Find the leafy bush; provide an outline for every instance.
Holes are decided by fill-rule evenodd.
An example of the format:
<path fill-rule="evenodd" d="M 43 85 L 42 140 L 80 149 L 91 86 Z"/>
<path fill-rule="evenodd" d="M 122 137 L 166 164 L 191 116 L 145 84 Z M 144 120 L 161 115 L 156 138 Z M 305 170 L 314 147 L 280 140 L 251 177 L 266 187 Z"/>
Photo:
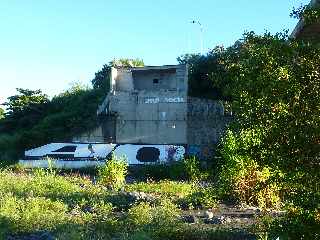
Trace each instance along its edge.
<path fill-rule="evenodd" d="M 100 89 L 90 89 L 84 86 L 78 84 L 50 100 L 39 90 L 35 91 L 24 89 L 17 89 L 19 94 L 9 97 L 8 106 L 9 110 L 4 119 L 0 119 L 0 160 L 9 160 L 12 162 L 23 155 L 24 150 L 42 145 L 52 141 L 68 141 L 72 138 L 95 127 L 98 121 L 96 114 L 97 107 L 101 102 L 105 92 Z"/>
<path fill-rule="evenodd" d="M 128 219 L 129 223 L 133 224 L 133 226 L 138 227 L 136 226 L 141 226 L 149 224 L 151 224 L 152 220 L 152 213 L 151 215 L 152 208 L 149 203 L 141 202 L 143 203 L 138 203 L 138 204 L 131 207 L 128 212 Z"/>
<path fill-rule="evenodd" d="M 200 163 L 198 159 L 194 156 L 187 158 L 184 159 L 184 169 L 189 180 L 193 181 L 197 181 L 201 179 L 202 178 L 202 174 L 200 168 Z"/>
<path fill-rule="evenodd" d="M 162 180 L 168 179 L 173 180 L 188 180 L 194 182 L 207 179 L 209 175 L 208 173 L 201 169 L 200 162 L 195 156 L 189 156 L 191 157 L 185 158 L 181 161 L 174 162 L 170 164 L 150 165 L 142 166 L 136 169 L 132 169 L 132 174 L 133 172 L 135 177 L 138 177 L 144 180 L 148 179 L 157 180 L 157 181 Z"/>
<path fill-rule="evenodd" d="M 220 150 L 221 153 L 224 158 L 224 162 L 222 163 L 219 181 L 220 194 L 225 197 L 231 198 L 234 197 L 239 200 L 248 204 L 258 205 L 262 208 L 279 208 L 281 203 L 280 194 L 280 186 L 269 182 L 272 176 L 277 174 L 267 167 L 260 167 L 256 161 L 254 161 L 245 153 L 241 154 L 242 151 L 252 144 L 258 145 L 260 142 L 258 135 L 242 131 L 238 137 L 233 131 L 228 131 L 222 142 L 222 146 Z"/>
<path fill-rule="evenodd" d="M 66 205 L 59 201 L 53 201 L 48 199 L 36 197 L 18 198 L 11 193 L 5 194 L 2 193 L 0 196 L 0 220 L 3 225 L 3 221 L 7 221 L 9 229 L 6 229 L 7 232 L 28 232 L 44 230 L 54 230 L 57 225 L 65 223 L 68 219 L 66 213 L 67 209 Z"/>
<path fill-rule="evenodd" d="M 135 178 L 143 181 L 150 180 L 158 181 L 167 179 L 174 180 L 186 180 L 187 178 L 185 170 L 185 166 L 183 161 L 178 161 L 168 164 L 164 164 L 150 165 L 146 165 L 135 167 L 129 167 L 129 171 Z"/>
<path fill-rule="evenodd" d="M 320 7 L 318 6 L 313 6 L 310 4 L 308 5 L 302 6 L 296 9 L 294 8 L 290 15 L 292 17 L 303 20 L 305 24 L 309 24 L 308 25 L 319 22 L 320 16 Z"/>
<path fill-rule="evenodd" d="M 105 165 L 101 167 L 98 168 L 98 177 L 100 182 L 112 188 L 113 189 L 119 189 L 124 186 L 125 182 L 125 178 L 127 174 L 127 170 L 128 166 L 127 162 L 125 158 L 118 158 L 113 155 L 111 159 L 107 161 Z"/>
<path fill-rule="evenodd" d="M 153 212 L 152 213 L 152 224 L 158 228 L 164 227 L 164 229 L 161 230 L 165 232 L 165 228 L 166 228 L 175 226 L 179 221 L 180 211 L 174 203 L 168 199 L 162 199 L 162 200 L 159 205 L 155 207 Z"/>
<path fill-rule="evenodd" d="M 306 211 L 301 208 L 292 206 L 287 208 L 287 213 L 279 219 L 270 218 L 270 216 L 264 216 L 260 222 L 256 227 L 256 232 L 260 235 L 266 238 L 269 236 L 271 240 L 278 237 L 281 239 L 320 239 L 320 222 L 318 216 L 319 209 L 315 209 L 314 211 Z"/>
<path fill-rule="evenodd" d="M 198 189 L 191 194 L 180 200 L 179 203 L 183 205 L 187 205 L 189 209 L 192 208 L 201 209 L 205 208 L 214 209 L 218 207 L 218 195 L 215 188 L 210 187 L 199 187 Z"/>
<path fill-rule="evenodd" d="M 158 237 L 171 231 L 171 229 L 175 227 L 180 224 L 179 218 L 180 214 L 180 210 L 171 201 L 167 199 L 162 199 L 159 205 L 155 206 L 151 206 L 147 203 L 141 203 L 133 206 L 128 212 L 128 216 L 129 224 L 132 224 L 131 231 L 132 231 L 141 233 L 142 230 L 147 233 L 154 238 L 154 237 Z"/>
<path fill-rule="evenodd" d="M 223 160 L 220 164 L 220 179 L 222 194 L 266 208 L 271 207 L 279 207 L 281 199 L 285 205 L 292 204 L 297 208 L 301 208 L 303 213 L 312 212 L 317 208 L 320 200 L 319 187 L 319 144 L 320 114 L 319 101 L 316 97 L 320 92 L 320 78 L 319 74 L 320 58 L 320 48 L 315 44 L 289 39 L 286 33 L 272 35 L 268 33 L 258 36 L 251 32 L 245 34 L 243 38 L 233 46 L 220 52 L 220 58 L 219 63 L 222 70 L 223 82 L 228 82 L 223 89 L 227 93 L 231 93 L 233 110 L 235 118 L 234 124 L 229 127 L 230 131 L 222 143 L 220 151 L 223 156 Z M 282 223 L 288 235 L 294 236 L 294 228 L 290 228 L 291 220 L 300 222 L 300 226 L 304 226 L 308 229 L 306 222 L 312 225 L 305 213 Z M 218 78 L 219 74 L 211 73 Z"/>

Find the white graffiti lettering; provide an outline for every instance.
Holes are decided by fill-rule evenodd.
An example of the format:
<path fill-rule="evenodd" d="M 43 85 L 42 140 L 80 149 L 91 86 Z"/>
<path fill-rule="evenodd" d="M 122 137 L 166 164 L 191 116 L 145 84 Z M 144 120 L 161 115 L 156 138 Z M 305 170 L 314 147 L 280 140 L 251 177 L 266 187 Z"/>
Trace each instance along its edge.
<path fill-rule="evenodd" d="M 155 104 L 160 102 L 160 99 L 158 98 L 147 98 L 146 100 L 145 98 L 145 103 L 148 104 Z"/>
<path fill-rule="evenodd" d="M 165 100 L 163 101 L 170 103 L 177 103 L 184 102 L 184 99 L 181 97 L 175 97 L 173 98 L 165 98 Z"/>
<path fill-rule="evenodd" d="M 168 103 L 182 103 L 184 102 L 184 98 L 180 97 L 167 97 L 163 99 L 163 102 Z M 160 102 L 160 99 L 157 97 L 153 98 L 146 98 L 145 101 L 146 104 L 156 104 Z"/>

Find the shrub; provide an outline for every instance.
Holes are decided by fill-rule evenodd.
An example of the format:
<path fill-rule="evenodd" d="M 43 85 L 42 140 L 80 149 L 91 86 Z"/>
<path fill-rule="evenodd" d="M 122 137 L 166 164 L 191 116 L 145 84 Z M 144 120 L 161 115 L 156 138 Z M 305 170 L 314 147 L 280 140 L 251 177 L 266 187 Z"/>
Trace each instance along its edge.
<path fill-rule="evenodd" d="M 105 166 L 98 168 L 98 177 L 100 182 L 112 188 L 113 189 L 119 189 L 124 186 L 125 182 L 125 179 L 127 172 L 128 165 L 126 160 L 123 156 L 123 158 L 118 158 L 113 155 L 111 159 L 106 162 Z"/>
<path fill-rule="evenodd" d="M 156 206 L 152 206 L 147 203 L 140 203 L 133 206 L 128 212 L 129 233 L 132 233 L 128 235 L 143 236 L 147 239 L 162 239 L 161 236 L 168 236 L 168 232 L 169 233 L 173 232 L 181 223 L 179 220 L 180 215 L 180 211 L 175 204 L 168 199 L 162 199 L 160 203 Z"/>
<path fill-rule="evenodd" d="M 142 202 L 131 207 L 128 212 L 128 221 L 135 226 L 141 226 L 149 224 L 152 222 L 152 214 L 151 212 L 152 208 L 148 203 Z"/>
<path fill-rule="evenodd" d="M 313 211 L 306 211 L 298 207 L 291 206 L 287 208 L 287 213 L 280 218 L 276 219 L 265 216 L 257 227 L 255 231 L 261 235 L 268 236 L 272 239 L 279 237 L 282 239 L 320 239 L 320 222 L 317 218 L 317 209 Z"/>
<path fill-rule="evenodd" d="M 187 204 L 190 208 L 207 208 L 212 209 L 217 208 L 218 204 L 218 198 L 217 194 L 216 189 L 215 189 L 211 187 L 198 187 L 197 191 L 195 191 L 191 194 L 187 196 L 181 201 L 183 204 Z"/>
<path fill-rule="evenodd" d="M 22 198 L 18 198 L 11 193 L 7 194 L 1 194 L 0 199 L 0 219 L 5 220 L 9 223 L 8 225 L 10 233 L 23 232 L 32 232 L 44 230 L 53 230 L 60 224 L 67 222 L 67 214 L 66 216 L 67 206 L 59 201 L 53 201 L 48 199 L 36 197 Z"/>
<path fill-rule="evenodd" d="M 194 181 L 198 181 L 201 177 L 200 163 L 198 159 L 194 156 L 187 158 L 184 159 L 184 165 L 185 171 L 189 180 Z"/>
<path fill-rule="evenodd" d="M 157 181 L 168 179 L 173 180 L 186 180 L 187 178 L 185 170 L 185 166 L 183 161 L 175 161 L 169 164 L 163 163 L 162 163 L 155 165 L 146 165 L 135 167 L 130 166 L 129 171 L 137 180 L 137 178 L 144 181 L 150 179 Z"/>
<path fill-rule="evenodd" d="M 195 182 L 208 179 L 209 178 L 209 174 L 208 172 L 203 170 L 200 165 L 200 160 L 195 156 L 191 156 L 189 157 L 184 159 L 183 162 L 183 170 L 185 173 L 186 178 L 190 181 Z"/>
<path fill-rule="evenodd" d="M 259 135 L 252 132 L 241 131 L 238 135 L 232 131 L 228 130 L 224 138 L 220 147 L 220 151 L 224 159 L 221 168 L 219 179 L 219 186 L 220 194 L 225 198 L 234 198 L 248 204 L 258 205 L 262 208 L 279 208 L 281 203 L 280 194 L 281 185 L 274 180 L 270 180 L 274 178 L 281 176 L 281 172 L 273 170 L 269 167 L 260 167 L 256 161 L 252 160 L 244 150 L 248 149 L 251 145 L 256 145 L 260 143 Z"/>
<path fill-rule="evenodd" d="M 178 219 L 180 215 L 180 211 L 175 204 L 168 199 L 162 199 L 162 200 L 159 205 L 153 209 L 152 216 L 152 224 L 160 228 L 161 227 L 171 227 L 176 225 L 179 221 Z"/>

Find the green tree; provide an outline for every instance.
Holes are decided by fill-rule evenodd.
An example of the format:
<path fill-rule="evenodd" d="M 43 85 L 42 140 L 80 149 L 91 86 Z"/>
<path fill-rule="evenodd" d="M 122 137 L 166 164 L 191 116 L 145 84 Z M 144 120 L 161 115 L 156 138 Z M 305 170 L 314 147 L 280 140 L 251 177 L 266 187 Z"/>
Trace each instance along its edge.
<path fill-rule="evenodd" d="M 110 78 L 111 66 L 108 64 L 104 64 L 106 65 L 103 65 L 102 69 L 95 73 L 95 75 L 94 79 L 91 80 L 93 87 L 93 88 L 98 89 L 102 89 L 106 91 L 108 91 L 110 88 L 109 84 L 110 80 Z"/>
<path fill-rule="evenodd" d="M 5 114 L 4 109 L 0 108 L 0 119 L 4 118 Z"/>
<path fill-rule="evenodd" d="M 319 99 L 320 89 L 320 48 L 314 45 L 288 39 L 287 34 L 278 34 L 274 36 L 267 33 L 261 36 L 256 35 L 251 32 L 245 34 L 241 42 L 223 52 L 219 61 L 225 67 L 224 76 L 229 83 L 224 89 L 232 94 L 235 122 L 225 140 L 221 151 L 224 159 L 221 175 L 222 182 L 233 189 L 230 193 L 238 196 L 242 194 L 243 199 L 257 199 L 272 196 L 271 192 L 281 190 L 281 195 L 286 202 L 292 204 L 296 207 L 296 219 L 281 226 L 288 227 L 288 223 L 297 225 L 291 229 L 281 229 L 296 237 L 305 235 L 311 237 L 315 229 L 320 227 L 318 222 L 320 195 L 320 173 L 319 157 L 320 149 L 320 103 Z M 300 214 L 304 216 L 304 222 L 296 221 Z M 308 229 L 300 230 L 303 224 L 309 225 Z M 314 226 L 313 231 L 309 226 Z"/>
<path fill-rule="evenodd" d="M 178 57 L 177 60 L 179 64 L 188 64 L 189 68 L 188 81 L 188 87 L 189 91 L 188 94 L 195 97 L 215 99 L 223 100 L 230 99 L 230 96 L 222 91 L 222 87 L 225 84 L 224 77 L 219 76 L 219 77 L 216 76 L 217 74 L 222 75 L 224 74 L 224 69 L 218 61 L 223 50 L 223 47 L 217 47 L 205 55 L 195 54 L 188 54 Z"/>
<path fill-rule="evenodd" d="M 9 97 L 8 98 L 9 101 L 3 104 L 3 105 L 7 106 L 9 116 L 11 114 L 13 114 L 22 111 L 36 109 L 36 105 L 42 104 L 48 102 L 48 97 L 39 90 L 32 90 L 26 89 L 18 88 L 16 89 L 18 93 L 19 94 Z"/>
<path fill-rule="evenodd" d="M 46 111 L 46 106 L 49 101 L 48 97 L 39 90 L 31 90 L 27 89 L 17 88 L 18 94 L 8 97 L 8 101 L 3 104 L 7 107 L 7 111 L 5 120 L 4 125 L 2 130 L 9 131 L 18 128 L 27 128 L 35 124 L 42 118 Z"/>
<path fill-rule="evenodd" d="M 294 18 L 303 20 L 305 24 L 310 25 L 314 23 L 319 23 L 320 19 L 320 4 L 307 4 L 309 5 L 301 6 L 298 8 L 294 8 L 291 13 L 290 16 Z"/>
<path fill-rule="evenodd" d="M 7 108 L 6 117 L 0 121 L 0 159 L 4 160 L 7 159 L 11 161 L 21 156 L 24 150 L 35 147 L 54 141 L 70 141 L 72 138 L 97 126 L 98 121 L 96 112 L 98 106 L 102 101 L 105 96 L 106 92 L 108 80 L 110 74 L 111 66 L 126 66 L 130 67 L 143 65 L 142 60 L 136 59 L 122 59 L 110 62 L 108 65 L 104 65 L 103 69 L 97 72 L 95 79 L 92 79 L 93 89 L 74 82 L 70 89 L 56 96 L 49 100 L 48 97 L 39 90 L 33 90 L 17 88 L 18 94 L 9 97 L 7 102 L 4 104 Z"/>

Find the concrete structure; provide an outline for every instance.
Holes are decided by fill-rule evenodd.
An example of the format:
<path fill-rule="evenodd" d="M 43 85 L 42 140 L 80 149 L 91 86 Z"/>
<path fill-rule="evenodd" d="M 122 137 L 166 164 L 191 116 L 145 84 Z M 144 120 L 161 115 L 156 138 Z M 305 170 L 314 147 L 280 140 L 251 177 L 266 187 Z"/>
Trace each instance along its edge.
<path fill-rule="evenodd" d="M 202 159 L 211 158 L 215 153 L 215 147 L 220 140 L 224 132 L 227 125 L 232 121 L 233 117 L 230 115 L 225 113 L 224 110 L 223 103 L 220 101 L 213 101 L 213 100 L 188 97 L 187 125 L 187 153 L 190 155 L 196 155 Z"/>
<path fill-rule="evenodd" d="M 85 132 L 77 136 L 74 136 L 72 140 L 72 142 L 85 143 L 104 143 L 104 134 L 102 130 L 102 126 L 100 125 L 98 126 L 97 126 L 93 129 L 90 131 Z"/>
<path fill-rule="evenodd" d="M 291 35 L 292 38 L 295 38 L 309 40 L 313 41 L 320 42 L 320 21 L 317 22 L 309 25 L 305 24 L 304 20 L 302 19 L 301 19 L 296 26 Z M 310 6 L 320 8 L 320 0 L 311 0 L 310 5 Z"/>
<path fill-rule="evenodd" d="M 104 101 L 98 109 L 98 113 L 100 117 L 105 142 L 121 144 L 164 144 L 183 145 L 187 146 L 187 152 L 198 153 L 202 155 L 209 155 L 208 148 L 218 142 L 223 132 L 226 125 L 231 119 L 229 116 L 225 116 L 222 102 L 204 99 L 188 97 L 188 69 L 187 65 L 171 65 L 169 66 L 155 66 L 132 68 L 112 68 L 110 80 L 111 89 Z M 201 154 L 207 152 L 208 154 Z"/>
<path fill-rule="evenodd" d="M 113 153 L 118 159 L 124 157 L 129 165 L 134 165 L 168 163 L 181 160 L 185 153 L 185 146 L 165 145 L 150 145 L 128 144 L 118 145 L 114 144 L 92 143 L 51 143 L 34 149 L 25 151 L 25 155 L 24 159 L 19 161 L 20 164 L 28 168 L 33 168 L 37 167 L 42 168 L 46 168 L 50 167 L 68 169 L 75 169 L 100 166 L 104 165 L 107 159 L 111 158 Z"/>
<path fill-rule="evenodd" d="M 187 144 L 187 95 L 188 87 L 187 83 L 188 77 L 187 65 L 178 65 L 176 66 L 144 67 L 126 69 L 120 68 L 119 69 L 113 68 L 111 76 L 111 89 L 103 103 L 98 109 L 98 113 L 101 117 L 102 127 L 106 142 L 115 142 L 119 144 L 128 143 L 159 144 Z"/>
<path fill-rule="evenodd" d="M 48 158 L 53 159 L 53 166 L 59 168 L 78 168 L 103 165 L 112 153 L 119 157 L 125 156 L 129 165 L 166 163 L 180 160 L 185 154 L 192 155 L 197 155 L 203 159 L 212 156 L 213 147 L 219 140 L 227 124 L 231 120 L 231 116 L 225 116 L 222 102 L 205 99 L 188 97 L 188 65 L 171 65 L 169 66 L 157 66 L 133 68 L 112 68 L 110 79 L 111 90 L 106 94 L 106 98 L 98 108 L 98 113 L 100 121 L 100 125 L 88 132 L 74 137 L 72 143 L 52 143 L 25 152 L 25 158 L 19 162 L 27 167 L 49 167 Z"/>

